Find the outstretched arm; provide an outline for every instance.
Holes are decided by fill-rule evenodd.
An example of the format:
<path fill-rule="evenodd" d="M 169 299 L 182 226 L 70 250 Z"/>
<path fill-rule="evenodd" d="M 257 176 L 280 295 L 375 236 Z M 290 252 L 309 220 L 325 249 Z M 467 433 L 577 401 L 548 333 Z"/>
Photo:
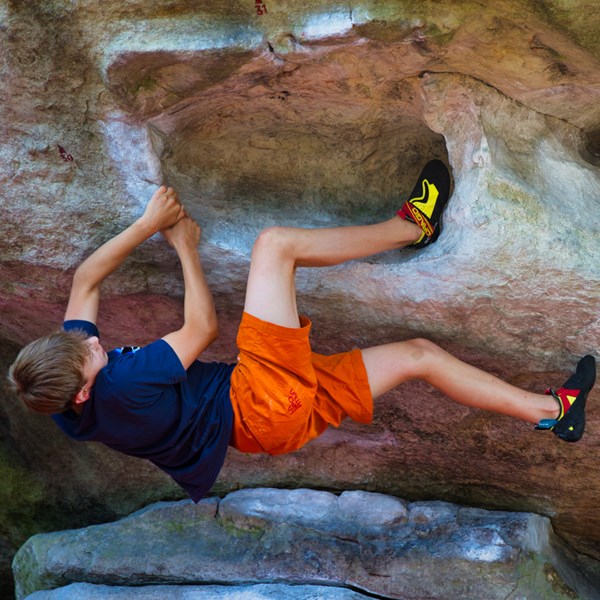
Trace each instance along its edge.
<path fill-rule="evenodd" d="M 173 225 L 185 216 L 185 211 L 180 203 L 176 192 L 171 188 L 161 186 L 152 196 L 143 215 L 125 230 L 104 244 L 85 260 L 81 264 L 74 274 L 69 301 L 64 320 L 79 319 L 96 323 L 99 303 L 101 285 L 105 278 L 117 269 L 137 246 L 160 230 Z"/>
<path fill-rule="evenodd" d="M 191 218 L 185 217 L 174 226 L 161 232 L 171 246 L 175 248 L 181 262 L 183 273 L 185 289 L 184 306 L 184 323 L 182 328 L 163 337 L 176 353 L 185 369 L 189 367 L 202 351 L 208 347 L 216 338 L 218 334 L 218 324 L 213 298 L 205 277 L 197 247 L 200 240 L 200 228 Z"/>

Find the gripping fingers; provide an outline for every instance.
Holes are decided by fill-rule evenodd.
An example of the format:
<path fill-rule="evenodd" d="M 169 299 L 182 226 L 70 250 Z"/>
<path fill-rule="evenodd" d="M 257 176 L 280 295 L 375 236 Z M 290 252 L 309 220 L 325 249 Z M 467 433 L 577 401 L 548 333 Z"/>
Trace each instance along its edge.
<path fill-rule="evenodd" d="M 165 193 L 166 197 L 170 200 L 174 200 L 178 202 L 179 202 L 179 200 L 177 192 L 171 187 L 167 187 Z"/>
<path fill-rule="evenodd" d="M 201 237 L 201 227 L 191 218 L 186 216 L 173 226 L 162 230 L 161 232 L 170 245 L 176 248 L 185 246 L 194 247 L 198 245 Z"/>
<path fill-rule="evenodd" d="M 185 211 L 180 202 L 178 194 L 174 188 L 162 185 L 154 193 L 148 204 L 145 214 L 146 220 L 151 224 L 151 228 L 156 231 L 169 227 L 180 221 L 185 215 Z"/>

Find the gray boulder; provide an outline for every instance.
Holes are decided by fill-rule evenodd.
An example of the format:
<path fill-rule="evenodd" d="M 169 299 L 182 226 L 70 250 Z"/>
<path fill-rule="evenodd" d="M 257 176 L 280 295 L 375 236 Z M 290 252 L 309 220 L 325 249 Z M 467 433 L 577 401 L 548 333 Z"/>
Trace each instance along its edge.
<path fill-rule="evenodd" d="M 223 499 L 205 500 L 196 505 L 189 501 L 155 504 L 117 522 L 77 530 L 36 535 L 21 548 L 13 562 L 18 599 L 78 582 L 126 587 L 157 585 L 263 584 L 324 585 L 355 590 L 380 597 L 401 599 L 490 600 L 513 598 L 541 598 L 552 593 L 554 598 L 574 598 L 574 589 L 581 598 L 596 599 L 600 578 L 589 567 L 585 573 L 573 552 L 556 538 L 548 519 L 531 514 L 485 511 L 439 502 L 407 503 L 389 496 L 364 492 L 344 492 L 340 496 L 314 490 L 246 489 L 230 494 Z M 55 594 L 59 599 L 71 593 L 68 588 Z"/>
<path fill-rule="evenodd" d="M 74 584 L 50 591 L 40 591 L 30 595 L 27 600 L 171 600 L 364 600 L 370 597 L 348 589 L 333 587 L 300 585 L 294 586 L 282 584 L 263 584 L 239 586 L 220 586 L 216 585 L 196 586 L 174 586 L 170 585 L 152 586 L 145 586 L 141 588 L 131 588 L 86 584 Z"/>

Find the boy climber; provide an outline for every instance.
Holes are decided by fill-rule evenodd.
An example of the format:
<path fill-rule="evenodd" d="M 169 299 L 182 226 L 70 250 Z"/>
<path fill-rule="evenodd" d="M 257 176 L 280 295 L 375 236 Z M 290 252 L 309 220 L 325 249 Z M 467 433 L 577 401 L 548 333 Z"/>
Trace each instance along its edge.
<path fill-rule="evenodd" d="M 238 334 L 239 358 L 236 365 L 200 362 L 197 358 L 217 336 L 217 316 L 197 249 L 200 238 L 200 227 L 186 214 L 173 189 L 162 187 L 155 192 L 140 219 L 94 252 L 75 272 L 63 330 L 35 341 L 21 351 L 8 375 L 19 397 L 35 412 L 51 414 L 58 426 L 73 439 L 99 441 L 126 454 L 146 458 L 173 477 L 197 502 L 210 490 L 222 466 L 229 445 L 245 452 L 285 453 L 295 450 L 347 416 L 363 424 L 371 421 L 373 400 L 411 378 L 422 378 L 459 403 L 519 418 L 550 430 L 565 441 L 577 441 L 584 432 L 586 398 L 595 381 L 595 360 L 591 355 L 583 358 L 562 388 L 540 395 L 518 389 L 461 361 L 425 339 L 415 339 L 328 356 L 312 353 L 309 341 L 310 320 L 298 316 L 294 280 L 296 267 L 321 267 L 409 246 L 420 248 L 434 242 L 440 234 L 442 212 L 450 194 L 450 176 L 441 161 L 427 163 L 409 199 L 392 219 L 375 225 L 321 229 L 275 227 L 264 230 L 254 243 L 242 320 Z M 185 287 L 183 327 L 142 348 L 126 347 L 106 353 L 101 345 L 96 324 L 102 281 L 123 263 L 133 249 L 159 230 L 177 253 L 182 265 Z"/>

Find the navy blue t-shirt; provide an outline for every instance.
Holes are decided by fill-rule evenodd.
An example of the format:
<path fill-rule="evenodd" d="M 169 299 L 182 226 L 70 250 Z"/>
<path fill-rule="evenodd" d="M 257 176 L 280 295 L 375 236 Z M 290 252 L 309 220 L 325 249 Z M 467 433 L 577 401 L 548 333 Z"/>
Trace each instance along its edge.
<path fill-rule="evenodd" d="M 72 438 L 82 441 L 97 441 L 126 454 L 147 459 L 167 473 L 197 502 L 208 493 L 223 466 L 233 427 L 233 412 L 230 400 L 230 378 L 234 365 L 219 363 L 204 363 L 196 360 L 186 371 L 175 352 L 168 343 L 161 339 L 142 348 L 132 347 L 119 348 L 108 353 L 108 364 L 99 371 L 88 400 L 82 404 L 81 415 L 70 409 L 52 417 L 58 426 Z M 64 330 L 82 329 L 90 336 L 99 336 L 97 327 L 89 321 L 71 320 L 64 323 Z"/>

